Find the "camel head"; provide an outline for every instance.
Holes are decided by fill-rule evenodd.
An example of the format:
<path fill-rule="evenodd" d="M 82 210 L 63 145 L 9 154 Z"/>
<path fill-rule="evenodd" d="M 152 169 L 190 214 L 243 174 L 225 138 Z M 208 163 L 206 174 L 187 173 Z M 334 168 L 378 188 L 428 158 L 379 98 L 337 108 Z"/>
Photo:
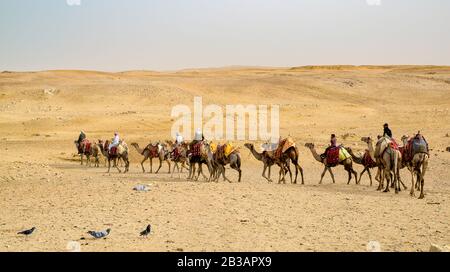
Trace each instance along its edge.
<path fill-rule="evenodd" d="M 409 138 L 409 136 L 408 135 L 404 135 L 401 137 L 401 141 L 404 142 L 408 140 Z"/>
<path fill-rule="evenodd" d="M 368 144 L 372 142 L 372 139 L 369 137 L 362 137 L 361 140 L 362 141 Z"/>
<path fill-rule="evenodd" d="M 310 148 L 308 149 L 313 149 L 315 147 L 314 143 L 305 143 L 305 147 Z"/>
<path fill-rule="evenodd" d="M 129 145 L 136 147 L 140 146 L 136 143 L 134 142 Z"/>
<path fill-rule="evenodd" d="M 174 144 L 175 143 L 171 140 L 165 140 L 165 143 L 169 146 L 173 146 Z"/>
<path fill-rule="evenodd" d="M 254 145 L 251 143 L 245 143 L 244 146 L 251 150 L 254 149 Z"/>

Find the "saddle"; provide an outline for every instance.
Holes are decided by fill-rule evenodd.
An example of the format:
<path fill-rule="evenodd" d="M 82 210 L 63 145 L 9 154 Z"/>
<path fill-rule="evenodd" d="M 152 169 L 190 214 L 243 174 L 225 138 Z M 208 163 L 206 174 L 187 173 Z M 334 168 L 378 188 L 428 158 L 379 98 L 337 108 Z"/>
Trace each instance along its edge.
<path fill-rule="evenodd" d="M 422 135 L 418 134 L 413 138 L 410 138 L 405 146 L 399 148 L 400 151 L 404 162 L 411 162 L 415 154 L 423 153 L 428 154 L 429 154 L 429 150 L 428 145 L 426 141 Z"/>
<path fill-rule="evenodd" d="M 118 155 L 117 154 L 117 147 L 111 147 L 111 149 L 109 151 L 109 155 L 114 156 Z"/>
<path fill-rule="evenodd" d="M 180 158 L 181 154 L 181 148 L 178 146 L 176 146 L 173 150 L 172 152 L 172 156 L 174 160 L 178 160 Z"/>
<path fill-rule="evenodd" d="M 201 141 L 199 142 L 193 143 L 192 148 L 192 153 L 191 151 L 192 156 L 201 156 L 202 154 L 202 150 L 203 142 Z"/>
<path fill-rule="evenodd" d="M 90 153 L 91 151 L 91 142 L 90 144 L 89 140 L 85 139 L 84 141 L 83 139 L 81 146 L 82 144 L 85 153 Z"/>
<path fill-rule="evenodd" d="M 327 164 L 333 166 L 338 165 L 340 161 L 339 156 L 340 150 L 340 146 L 336 146 L 338 147 L 332 147 L 328 149 L 325 155 L 326 157 Z"/>
<path fill-rule="evenodd" d="M 399 150 L 399 146 L 393 137 L 392 139 L 391 137 L 390 147 L 395 150 Z"/>
<path fill-rule="evenodd" d="M 363 163 L 363 165 L 368 167 L 371 168 L 376 166 L 376 162 L 372 159 L 368 150 L 366 150 L 364 154 L 362 159 Z"/>
<path fill-rule="evenodd" d="M 278 159 L 279 158 L 281 157 L 283 153 L 287 151 L 289 148 L 294 147 L 295 147 L 295 143 L 293 139 L 291 137 L 287 137 L 279 142 L 278 146 L 274 153 L 274 157 Z"/>

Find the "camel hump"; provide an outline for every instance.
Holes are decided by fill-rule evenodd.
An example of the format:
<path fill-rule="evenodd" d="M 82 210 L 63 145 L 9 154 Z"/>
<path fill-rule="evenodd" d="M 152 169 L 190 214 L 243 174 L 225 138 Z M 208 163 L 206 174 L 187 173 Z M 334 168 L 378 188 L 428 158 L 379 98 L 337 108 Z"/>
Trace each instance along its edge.
<path fill-rule="evenodd" d="M 285 138 L 281 143 L 280 141 L 280 145 L 282 145 L 282 153 L 286 152 L 289 148 L 294 147 L 295 147 L 295 143 L 293 139 L 290 137 Z"/>

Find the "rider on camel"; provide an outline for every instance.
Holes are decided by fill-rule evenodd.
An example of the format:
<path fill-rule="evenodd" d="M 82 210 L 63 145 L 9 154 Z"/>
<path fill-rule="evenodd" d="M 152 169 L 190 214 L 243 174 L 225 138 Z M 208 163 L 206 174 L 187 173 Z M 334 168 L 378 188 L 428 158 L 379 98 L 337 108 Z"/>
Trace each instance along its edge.
<path fill-rule="evenodd" d="M 85 135 L 84 131 L 80 131 L 80 134 L 77 141 L 78 153 L 79 154 L 81 154 L 81 144 L 86 138 L 86 133 Z"/>
<path fill-rule="evenodd" d="M 113 147 L 117 147 L 119 145 L 120 141 L 119 135 L 116 131 L 114 134 L 114 137 L 111 143 L 108 148 L 108 149 L 110 152 Z"/>

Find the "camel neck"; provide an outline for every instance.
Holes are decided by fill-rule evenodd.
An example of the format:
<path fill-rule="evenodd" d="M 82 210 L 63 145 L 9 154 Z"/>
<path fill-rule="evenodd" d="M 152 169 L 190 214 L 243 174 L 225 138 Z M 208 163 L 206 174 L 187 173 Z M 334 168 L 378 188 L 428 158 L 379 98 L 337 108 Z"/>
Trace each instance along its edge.
<path fill-rule="evenodd" d="M 309 148 L 313 156 L 317 161 L 322 163 L 322 160 L 320 156 L 316 151 L 314 147 L 311 147 Z"/>
<path fill-rule="evenodd" d="M 250 150 L 253 155 L 257 160 L 262 161 L 262 153 L 258 153 L 254 148 L 253 146 L 251 149 L 250 147 Z"/>

